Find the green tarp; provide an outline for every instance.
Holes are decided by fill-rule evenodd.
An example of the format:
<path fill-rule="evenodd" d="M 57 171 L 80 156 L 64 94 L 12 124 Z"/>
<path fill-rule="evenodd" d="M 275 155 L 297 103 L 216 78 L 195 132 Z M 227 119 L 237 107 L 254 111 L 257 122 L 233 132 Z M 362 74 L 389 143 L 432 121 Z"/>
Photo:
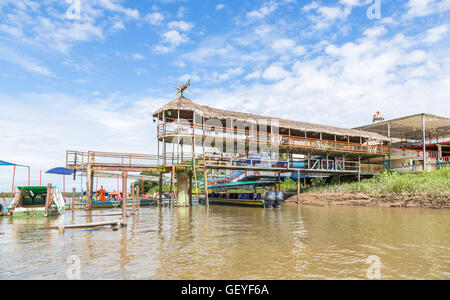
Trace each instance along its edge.
<path fill-rule="evenodd" d="M 19 191 L 22 191 L 22 189 L 26 191 L 30 191 L 34 193 L 32 194 L 43 194 L 47 193 L 47 187 L 45 186 L 25 186 L 23 187 L 18 187 Z M 57 187 L 52 187 L 55 188 Z"/>

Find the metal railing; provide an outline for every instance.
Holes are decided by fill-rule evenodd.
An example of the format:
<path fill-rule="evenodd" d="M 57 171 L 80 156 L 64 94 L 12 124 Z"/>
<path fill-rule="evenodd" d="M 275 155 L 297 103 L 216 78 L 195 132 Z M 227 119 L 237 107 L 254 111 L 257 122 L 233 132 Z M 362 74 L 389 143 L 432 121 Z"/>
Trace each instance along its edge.
<path fill-rule="evenodd" d="M 346 152 L 377 155 L 389 155 L 389 147 L 365 143 L 366 144 L 338 141 L 325 140 L 303 137 L 281 134 L 263 133 L 258 131 L 246 130 L 235 128 L 231 129 L 224 127 L 201 124 L 197 124 L 185 122 L 166 122 L 158 125 L 157 130 L 158 138 L 172 136 L 207 137 L 216 139 L 220 138 L 226 141 L 232 140 L 233 142 L 240 141 L 247 143 L 267 143 L 287 147 L 316 150 L 342 152 Z"/>
<path fill-rule="evenodd" d="M 366 144 L 338 141 L 334 141 L 280 134 L 265 133 L 261 135 L 261 132 L 249 130 L 244 130 L 236 128 L 231 129 L 229 128 L 204 124 L 197 124 L 186 122 L 167 122 L 158 124 L 157 131 L 158 138 L 173 136 L 204 138 L 209 137 L 215 139 L 219 138 L 226 142 L 230 140 L 234 142 L 239 141 L 251 144 L 266 143 L 266 142 L 278 145 L 281 147 L 290 147 L 303 149 L 352 153 L 360 154 L 381 155 L 390 155 L 396 157 L 423 157 L 423 151 L 421 150 L 399 148 L 365 143 Z M 438 151 L 434 151 L 426 150 L 426 158 L 435 158 L 439 156 Z"/>
<path fill-rule="evenodd" d="M 181 157 L 171 153 L 164 155 L 154 155 L 123 153 L 99 152 L 92 151 L 84 152 L 69 150 L 66 153 L 66 168 L 87 170 L 88 165 L 115 168 L 157 168 L 160 166 L 169 167 L 173 166 L 188 167 L 197 167 L 201 168 L 206 167 L 212 169 L 216 168 L 243 169 L 272 169 L 281 170 L 285 169 L 290 171 L 299 169 L 304 170 L 330 172 L 356 172 L 359 170 L 358 161 L 318 158 L 288 161 L 287 159 L 260 158 L 230 157 L 215 155 L 197 155 L 193 157 L 192 153 L 186 153 Z"/>
<path fill-rule="evenodd" d="M 156 155 L 144 154 L 121 153 L 101 152 L 90 151 L 88 152 L 84 152 L 68 150 L 66 153 L 66 168 L 86 169 L 89 164 L 94 166 L 98 165 L 116 167 L 114 166 L 125 167 L 158 167 L 160 157 Z"/>

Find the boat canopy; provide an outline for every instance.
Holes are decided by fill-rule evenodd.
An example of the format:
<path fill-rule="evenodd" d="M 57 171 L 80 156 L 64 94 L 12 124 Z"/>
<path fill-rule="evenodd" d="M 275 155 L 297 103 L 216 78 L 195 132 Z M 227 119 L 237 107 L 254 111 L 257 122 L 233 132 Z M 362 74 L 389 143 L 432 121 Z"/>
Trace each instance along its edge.
<path fill-rule="evenodd" d="M 73 169 L 61 168 L 54 168 L 52 169 L 47 171 L 46 173 L 49 174 L 66 175 L 71 175 L 75 172 L 74 171 Z"/>
<path fill-rule="evenodd" d="M 26 166 L 17 164 L 8 162 L 1 160 L 0 161 L 0 166 L 15 166 L 24 167 L 28 167 Z"/>
<path fill-rule="evenodd" d="M 220 184 L 208 187 L 210 188 L 208 189 L 215 190 L 220 190 L 241 189 L 249 189 L 266 188 L 274 186 L 281 183 L 281 181 L 247 181 L 245 182 L 236 182 L 224 184 Z"/>
<path fill-rule="evenodd" d="M 47 187 L 45 186 L 26 186 L 22 187 L 18 187 L 19 191 L 25 190 L 26 191 L 30 191 L 34 193 L 32 194 L 42 194 L 47 193 Z M 53 187 L 51 188 L 55 188 L 57 187 Z"/>

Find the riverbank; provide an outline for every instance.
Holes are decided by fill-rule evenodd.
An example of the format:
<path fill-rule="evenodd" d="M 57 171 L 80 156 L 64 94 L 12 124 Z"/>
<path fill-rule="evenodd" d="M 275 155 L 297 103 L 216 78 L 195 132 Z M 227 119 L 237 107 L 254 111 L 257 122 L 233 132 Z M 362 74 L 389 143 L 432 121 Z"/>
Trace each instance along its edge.
<path fill-rule="evenodd" d="M 394 172 L 386 172 L 373 178 L 362 180 L 361 183 L 356 182 L 339 184 L 333 184 L 311 187 L 306 190 L 306 192 L 300 195 L 300 203 L 304 204 L 321 205 L 341 205 L 364 206 L 403 207 L 440 208 L 450 209 L 450 168 L 445 168 L 425 173 L 411 174 L 398 174 Z M 287 199 L 287 203 L 297 203 L 297 195 Z"/>
<path fill-rule="evenodd" d="M 440 195 L 436 195 L 423 193 L 407 194 L 409 193 L 380 195 L 359 193 L 355 194 L 343 193 L 305 193 L 300 195 L 300 203 L 305 205 L 332 206 L 366 206 L 373 207 L 377 206 L 382 207 L 393 207 L 416 208 L 450 209 L 450 193 Z M 296 204 L 297 196 L 293 196 L 286 200 L 286 204 Z"/>

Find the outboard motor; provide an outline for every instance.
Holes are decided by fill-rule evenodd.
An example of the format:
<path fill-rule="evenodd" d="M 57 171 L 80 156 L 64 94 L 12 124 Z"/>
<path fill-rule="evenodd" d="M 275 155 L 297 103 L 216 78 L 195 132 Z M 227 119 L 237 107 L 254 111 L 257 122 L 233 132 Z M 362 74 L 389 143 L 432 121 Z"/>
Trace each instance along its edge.
<path fill-rule="evenodd" d="M 266 208 L 273 208 L 274 205 L 276 201 L 276 193 L 272 191 L 268 191 L 266 194 L 265 198 Z"/>
<path fill-rule="evenodd" d="M 283 192 L 279 191 L 277 191 L 276 193 L 275 191 L 276 197 L 274 205 L 275 208 L 280 208 L 281 206 L 281 204 L 284 200 L 284 196 Z"/>

